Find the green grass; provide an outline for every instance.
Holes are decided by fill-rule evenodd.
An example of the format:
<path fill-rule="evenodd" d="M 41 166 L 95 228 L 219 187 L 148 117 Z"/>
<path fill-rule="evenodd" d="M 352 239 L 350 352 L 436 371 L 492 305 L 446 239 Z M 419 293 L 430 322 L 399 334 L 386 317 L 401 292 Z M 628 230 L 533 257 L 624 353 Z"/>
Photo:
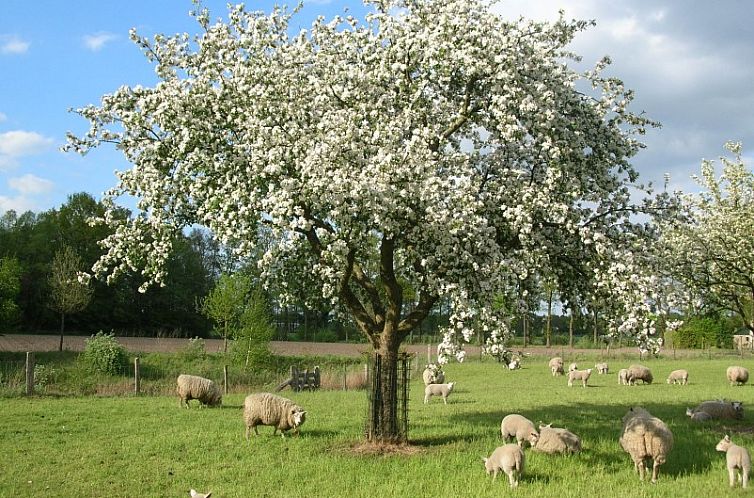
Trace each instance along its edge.
<path fill-rule="evenodd" d="M 665 359 L 644 361 L 654 372 L 656 383 L 645 386 L 618 386 L 615 372 L 632 361 L 628 359 L 611 360 L 609 376 L 592 375 L 589 388 L 567 387 L 565 377 L 550 377 L 546 358 L 527 359 L 522 370 L 511 372 L 490 361 L 447 365 L 445 377 L 458 383 L 446 406 L 438 397 L 423 405 L 423 386 L 418 376 L 411 385 L 409 438 L 419 451 L 411 456 L 368 456 L 355 454 L 350 450 L 361 438 L 366 405 L 365 391 L 325 391 L 310 393 L 282 393 L 307 408 L 308 416 L 300 437 L 272 437 L 270 427 L 260 427 L 261 436 L 245 442 L 241 411 L 243 394 L 227 395 L 223 408 L 180 410 L 175 396 L 67 397 L 3 398 L 0 439 L 0 496 L 177 496 L 188 496 L 188 489 L 212 490 L 217 497 L 279 497 L 466 496 L 481 497 L 518 496 L 613 497 L 741 496 L 742 489 L 728 490 L 724 456 L 713 448 L 725 432 L 732 433 L 734 441 L 753 450 L 754 390 L 751 386 L 730 387 L 725 380 L 725 367 L 734 363 L 754 367 L 750 359 Z M 519 489 L 511 491 L 504 476 L 495 481 L 485 475 L 481 458 L 500 445 L 499 426 L 503 415 L 516 412 L 534 420 L 566 427 L 581 436 L 585 451 L 574 456 L 549 456 L 526 450 L 527 468 Z M 631 405 L 642 405 L 667 423 L 675 435 L 675 446 L 661 472 L 659 484 L 640 483 L 627 454 L 617 444 L 622 416 Z M 701 401 L 720 397 L 742 400 L 747 408 L 744 420 L 691 424 L 684 409 Z M 678 367 L 690 370 L 690 386 L 665 385 L 667 374 Z M 592 366 L 596 358 L 580 358 L 581 367 Z"/>

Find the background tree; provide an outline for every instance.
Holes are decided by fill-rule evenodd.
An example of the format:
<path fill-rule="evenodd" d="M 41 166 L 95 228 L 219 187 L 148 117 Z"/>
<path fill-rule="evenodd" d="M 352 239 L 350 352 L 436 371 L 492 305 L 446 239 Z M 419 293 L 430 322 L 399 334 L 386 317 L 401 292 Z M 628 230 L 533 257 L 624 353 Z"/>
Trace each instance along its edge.
<path fill-rule="evenodd" d="M 90 302 L 92 295 L 92 290 L 88 285 L 80 283 L 78 279 L 78 273 L 84 269 L 81 259 L 70 246 L 64 245 L 56 254 L 51 265 L 51 270 L 48 278 L 50 291 L 50 297 L 49 306 L 60 315 L 60 332 L 59 351 L 63 351 L 63 345 L 66 315 L 76 313 L 84 309 Z"/>
<path fill-rule="evenodd" d="M 274 334 L 274 327 L 272 323 L 268 298 L 260 288 L 256 287 L 249 291 L 248 298 L 240 318 L 240 326 L 233 336 L 243 353 L 244 364 L 247 369 L 250 364 L 255 365 L 269 356 L 269 343 Z"/>
<path fill-rule="evenodd" d="M 5 332 L 17 322 L 19 314 L 19 308 L 16 301 L 20 291 L 21 267 L 18 261 L 14 258 L 0 258 L 0 321 L 3 325 L 3 329 L 1 332 Z"/>
<path fill-rule="evenodd" d="M 243 274 L 229 275 L 223 273 L 215 286 L 201 302 L 201 310 L 205 315 L 215 322 L 220 335 L 223 339 L 223 350 L 227 353 L 227 341 L 240 327 L 249 293 L 252 288 L 251 278 Z"/>

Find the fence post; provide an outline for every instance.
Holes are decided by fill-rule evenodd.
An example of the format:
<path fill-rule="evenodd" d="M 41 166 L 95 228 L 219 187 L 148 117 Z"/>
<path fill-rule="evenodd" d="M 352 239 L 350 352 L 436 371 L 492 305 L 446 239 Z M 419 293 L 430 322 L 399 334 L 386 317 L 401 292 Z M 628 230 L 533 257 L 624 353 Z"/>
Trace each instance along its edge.
<path fill-rule="evenodd" d="M 345 364 L 343 366 L 343 389 L 344 391 L 347 390 L 347 368 Z"/>
<path fill-rule="evenodd" d="M 34 390 L 34 352 L 26 352 L 26 395 L 32 395 Z"/>
<path fill-rule="evenodd" d="M 366 362 L 364 365 L 364 384 L 367 385 L 368 383 L 368 378 L 369 380 L 368 373 L 369 375 L 368 365 Z M 418 365 L 418 362 L 417 363 Z"/>
<path fill-rule="evenodd" d="M 431 346 L 429 343 L 427 346 L 427 364 L 431 364 Z"/>
<path fill-rule="evenodd" d="M 134 389 L 136 394 L 140 394 L 140 359 L 138 356 L 134 358 Z"/>
<path fill-rule="evenodd" d="M 224 391 L 224 395 L 228 395 L 228 366 L 224 364 L 223 369 L 223 373 Z"/>

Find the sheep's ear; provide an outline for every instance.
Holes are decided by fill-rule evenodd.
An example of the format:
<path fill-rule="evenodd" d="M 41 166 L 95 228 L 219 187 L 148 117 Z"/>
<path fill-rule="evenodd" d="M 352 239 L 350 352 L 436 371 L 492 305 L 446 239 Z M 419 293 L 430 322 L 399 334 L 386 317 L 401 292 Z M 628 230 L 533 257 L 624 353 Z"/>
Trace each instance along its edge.
<path fill-rule="evenodd" d="M 209 492 L 203 496 L 205 496 L 205 498 L 210 498 L 212 494 L 211 490 L 210 492 Z"/>
<path fill-rule="evenodd" d="M 306 414 L 306 411 L 301 411 L 300 413 L 302 416 Z"/>

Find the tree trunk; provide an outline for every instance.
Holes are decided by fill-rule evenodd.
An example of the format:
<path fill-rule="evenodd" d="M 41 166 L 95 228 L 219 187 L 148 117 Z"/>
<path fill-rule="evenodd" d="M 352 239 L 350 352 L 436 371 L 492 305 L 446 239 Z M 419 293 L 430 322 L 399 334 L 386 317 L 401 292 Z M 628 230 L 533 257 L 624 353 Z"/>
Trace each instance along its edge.
<path fill-rule="evenodd" d="M 554 294 L 552 289 L 550 289 L 548 295 L 548 304 L 547 319 L 545 331 L 545 346 L 549 348 L 551 345 L 551 326 L 552 312 L 553 294 Z"/>
<path fill-rule="evenodd" d="M 61 313 L 60 337 L 59 340 L 59 351 L 63 351 L 64 332 L 65 322 L 65 313 Z"/>
<path fill-rule="evenodd" d="M 574 312 L 572 309 L 569 321 L 569 347 L 572 349 L 574 345 L 573 341 L 574 319 Z"/>
<path fill-rule="evenodd" d="M 596 310 L 594 310 L 593 313 L 593 342 L 596 346 L 598 339 L 598 314 Z"/>
<path fill-rule="evenodd" d="M 528 315 L 524 313 L 523 318 L 523 346 L 526 347 L 528 346 Z"/>
<path fill-rule="evenodd" d="M 399 429 L 398 404 L 398 344 L 394 347 L 383 347 L 376 354 L 374 371 L 375 377 L 373 381 L 372 392 L 373 399 L 370 408 L 372 412 L 370 417 L 372 422 L 367 436 L 370 441 L 386 443 L 396 443 L 405 441 L 405 436 Z"/>

